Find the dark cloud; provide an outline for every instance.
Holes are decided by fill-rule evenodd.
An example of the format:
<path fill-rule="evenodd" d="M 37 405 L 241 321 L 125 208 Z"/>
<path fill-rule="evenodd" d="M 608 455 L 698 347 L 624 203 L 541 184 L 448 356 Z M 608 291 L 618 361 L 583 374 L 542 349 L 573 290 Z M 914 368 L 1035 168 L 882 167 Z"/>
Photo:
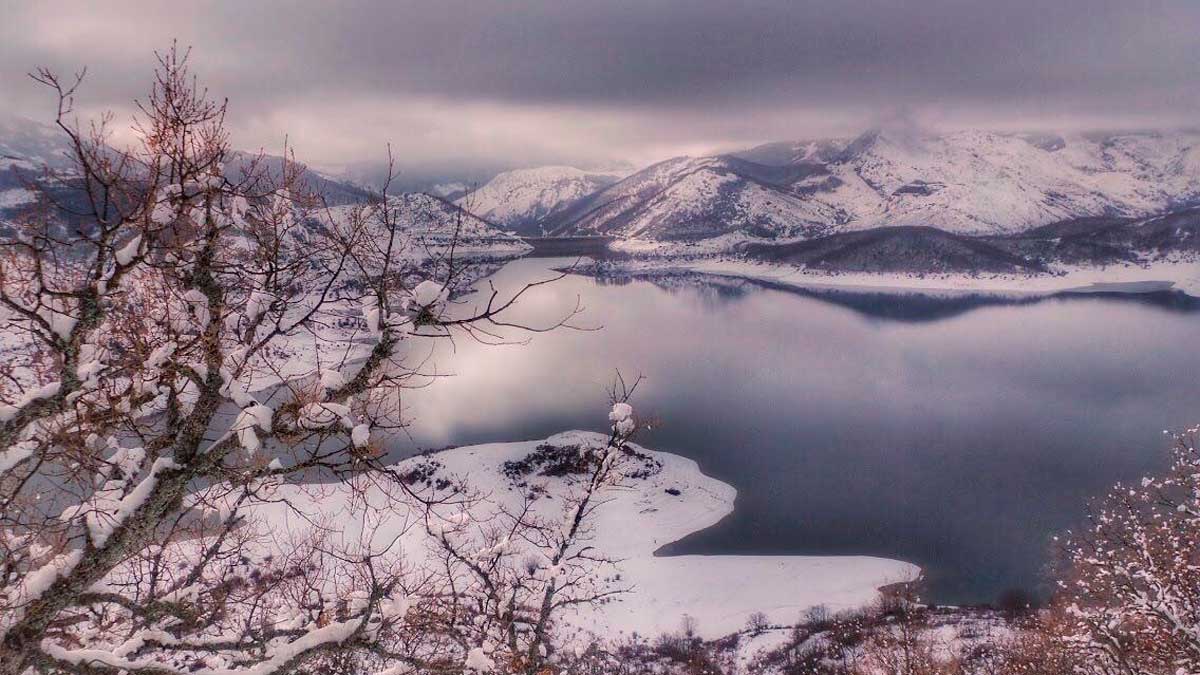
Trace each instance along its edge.
<path fill-rule="evenodd" d="M 21 78 L 24 71 L 39 63 L 66 69 L 88 64 L 93 74 L 86 101 L 92 106 L 121 107 L 141 92 L 153 61 L 150 52 L 176 38 L 195 47 L 195 67 L 212 89 L 233 100 L 238 141 L 269 144 L 287 129 L 311 155 L 324 162 L 351 162 L 389 138 L 412 162 L 509 158 L 516 163 L 632 159 L 773 139 L 852 132 L 888 110 L 902 108 L 933 124 L 1019 127 L 1181 124 L 1200 111 L 1200 4 L 1192 0 L 923 0 L 712 2 L 705 0 L 480 1 L 331 3 L 303 2 L 7 4 L 0 32 L 0 96 L 18 111 L 31 112 L 38 92 Z"/>

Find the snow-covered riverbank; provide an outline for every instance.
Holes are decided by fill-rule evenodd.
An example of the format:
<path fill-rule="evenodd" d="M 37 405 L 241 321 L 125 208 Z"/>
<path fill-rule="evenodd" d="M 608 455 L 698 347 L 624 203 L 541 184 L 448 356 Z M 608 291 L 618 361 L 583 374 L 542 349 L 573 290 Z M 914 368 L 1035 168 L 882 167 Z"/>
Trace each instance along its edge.
<path fill-rule="evenodd" d="M 743 628 L 752 613 L 762 611 L 774 623 L 793 623 L 807 609 L 820 604 L 836 610 L 866 605 L 877 599 L 881 586 L 915 579 L 919 568 L 904 562 L 861 556 L 656 556 L 654 551 L 688 534 L 713 525 L 734 510 L 735 488 L 703 474 L 696 462 L 677 455 L 640 449 L 662 466 L 650 476 L 631 479 L 623 486 L 606 489 L 606 503 L 596 512 L 592 544 L 605 555 L 621 559 L 618 568 L 622 584 L 632 590 L 607 603 L 583 608 L 572 619 L 580 629 L 605 637 L 633 634 L 650 635 L 678 629 L 685 614 L 693 618 L 700 636 L 717 637 Z M 604 444 L 605 436 L 574 430 L 544 440 L 467 446 L 402 461 L 395 467 L 401 473 L 434 459 L 437 478 L 461 477 L 473 488 L 489 492 L 494 503 L 515 507 L 523 492 L 503 469 L 505 462 L 521 460 L 544 445 Z M 362 532 L 365 512 L 353 507 L 349 488 L 327 485 L 317 495 L 298 485 L 280 488 L 309 516 L 338 524 L 342 537 L 357 537 Z M 406 556 L 424 556 L 429 535 L 401 510 L 394 512 L 372 532 L 376 543 L 399 537 Z M 520 479 L 545 485 L 546 509 L 560 504 L 568 479 L 538 475 Z M 265 515 L 283 530 L 295 531 L 307 526 L 301 514 L 266 509 Z M 367 503 L 384 497 L 377 491 L 368 491 Z"/>
<path fill-rule="evenodd" d="M 731 257 L 673 258 L 672 257 L 604 261 L 600 267 L 605 273 L 660 273 L 678 271 L 739 278 L 798 288 L 827 289 L 852 289 L 880 292 L 956 293 L 974 293 L 1013 295 L 1046 295 L 1067 292 L 1127 292 L 1134 293 L 1165 290 L 1177 290 L 1200 298 L 1200 261 L 1183 258 L 1095 267 L 1062 267 L 1057 274 L 1018 275 L 1006 274 L 933 274 L 835 273 L 802 268 L 791 265 L 752 261 Z"/>

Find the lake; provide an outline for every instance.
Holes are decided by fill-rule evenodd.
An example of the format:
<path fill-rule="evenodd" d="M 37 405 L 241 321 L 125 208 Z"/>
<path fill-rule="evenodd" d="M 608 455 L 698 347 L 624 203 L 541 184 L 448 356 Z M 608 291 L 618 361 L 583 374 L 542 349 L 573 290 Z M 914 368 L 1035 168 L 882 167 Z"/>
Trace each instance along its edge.
<path fill-rule="evenodd" d="M 574 323 L 598 330 L 523 335 L 529 343 L 490 347 L 465 338 L 414 345 L 413 360 L 442 376 L 404 398 L 412 436 L 393 442 L 397 458 L 425 448 L 544 437 L 564 429 L 605 429 L 606 389 L 615 370 L 645 377 L 633 402 L 640 415 L 655 418 L 655 428 L 638 439 L 646 446 L 695 458 L 704 471 L 738 488 L 736 511 L 726 521 L 668 547 L 672 554 L 866 554 L 912 561 L 927 570 L 927 600 L 942 603 L 989 602 L 1008 589 L 1040 590 L 1052 557 L 1051 535 L 1081 521 L 1087 501 L 1118 480 L 1134 479 L 1167 466 L 1165 431 L 1200 422 L 1200 301 L 1175 293 L 1118 296 L 1090 295 L 1010 302 L 981 297 L 892 296 L 870 293 L 804 293 L 692 276 L 611 280 L 570 276 L 526 294 L 510 319 L 548 325 L 580 303 L 586 310 Z M 524 259 L 509 264 L 489 280 L 504 291 L 547 276 L 566 260 Z"/>

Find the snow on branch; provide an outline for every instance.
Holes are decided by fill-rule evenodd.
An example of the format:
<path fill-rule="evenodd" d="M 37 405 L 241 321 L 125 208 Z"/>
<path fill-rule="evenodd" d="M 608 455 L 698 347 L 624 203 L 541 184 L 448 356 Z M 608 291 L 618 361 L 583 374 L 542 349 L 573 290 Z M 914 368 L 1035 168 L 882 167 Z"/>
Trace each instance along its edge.
<path fill-rule="evenodd" d="M 347 536 L 349 524 L 302 513 L 291 487 L 347 486 L 360 507 L 380 488 L 388 494 L 361 517 L 367 528 L 402 510 L 415 528 L 417 513 L 471 500 L 464 484 L 436 497 L 383 464 L 380 442 L 404 427 L 399 397 L 422 379 L 407 358 L 409 335 L 479 335 L 507 323 L 503 316 L 534 283 L 467 315 L 450 304 L 484 273 L 456 255 L 462 222 L 450 224 L 442 237 L 423 239 L 413 229 L 431 228 L 387 193 L 391 178 L 362 206 L 331 206 L 305 183 L 311 175 L 285 148 L 280 158 L 233 152 L 229 146 L 224 103 L 210 99 L 187 70 L 188 52 L 173 47 L 161 54 L 149 96 L 140 102 L 134 144 L 119 150 L 108 141 L 109 117 L 83 129 L 73 122 L 72 101 L 82 79 L 62 80 L 46 69 L 34 74 L 55 98 L 57 126 L 70 148 L 71 169 L 47 172 L 48 194 L 72 193 L 70 220 L 52 210 L 23 224 L 0 260 L 0 318 L 9 359 L 0 387 L 0 610 L 4 639 L 0 675 L 33 669 L 258 674 L 313 668 L 351 653 L 375 670 L 393 665 L 447 672 L 484 661 L 469 650 L 486 642 L 495 664 L 514 655 L 504 630 L 517 631 L 524 658 L 546 660 L 554 626 L 544 615 L 527 591 L 559 583 L 549 613 L 581 586 L 587 565 L 577 550 L 520 577 L 516 553 L 536 541 L 543 552 L 586 531 L 578 522 L 588 513 L 571 502 L 571 533 L 552 535 L 553 521 L 492 512 L 488 520 L 444 524 L 444 539 L 458 545 L 480 535 L 453 568 L 471 564 L 480 586 L 467 586 L 439 561 L 411 555 L 402 537 L 381 548 Z M 499 559 L 511 563 L 509 576 L 487 576 Z M 619 436 L 632 431 L 629 415 L 612 421 Z"/>

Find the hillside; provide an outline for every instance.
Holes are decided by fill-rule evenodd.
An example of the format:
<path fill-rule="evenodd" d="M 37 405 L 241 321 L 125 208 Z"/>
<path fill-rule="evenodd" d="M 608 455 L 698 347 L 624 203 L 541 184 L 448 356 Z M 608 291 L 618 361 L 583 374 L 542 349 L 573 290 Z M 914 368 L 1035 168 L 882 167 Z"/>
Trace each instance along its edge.
<path fill-rule="evenodd" d="M 999 273 L 1021 273 L 1044 272 L 1046 268 L 1035 259 L 1021 257 L 983 240 L 945 232 L 931 227 L 897 226 L 857 232 L 841 233 L 818 239 L 784 244 L 750 244 L 745 247 L 746 254 L 753 259 L 794 264 L 815 270 L 853 272 L 916 273 L 980 272 Z"/>
<path fill-rule="evenodd" d="M 1200 207 L 1147 218 L 1085 217 L 1056 222 L 1013 235 L 971 236 L 950 233 L 932 227 L 895 226 L 841 233 L 814 239 L 784 243 L 745 243 L 739 248 L 748 258 L 771 262 L 781 262 L 821 271 L 886 273 L 982 273 L 1023 274 L 1048 272 L 1052 265 L 1104 265 L 1160 259 L 1173 256 L 1194 256 L 1200 252 Z"/>
<path fill-rule="evenodd" d="M 509 171 L 499 174 L 479 189 L 457 198 L 454 202 L 473 213 L 502 227 L 526 235 L 538 236 L 542 233 L 542 222 L 569 208 L 578 201 L 617 181 L 618 176 L 588 172 L 568 166 L 546 166 L 535 168 Z"/>
<path fill-rule="evenodd" d="M 59 170 L 67 168 L 65 160 L 69 147 L 64 137 L 56 128 L 24 118 L 0 115 L 0 220 L 13 215 L 34 202 L 36 194 L 29 188 L 47 166 Z"/>
<path fill-rule="evenodd" d="M 401 231 L 417 250 L 440 249 L 455 243 L 457 253 L 466 255 L 485 254 L 508 257 L 525 253 L 531 248 L 519 239 L 500 230 L 490 223 L 468 213 L 459 207 L 439 197 L 423 193 L 406 193 L 389 198 L 389 202 Z M 345 205 L 331 209 L 334 219 L 346 217 L 355 206 Z"/>
<path fill-rule="evenodd" d="M 43 179 L 45 170 L 49 168 L 70 183 L 72 166 L 69 160 L 70 144 L 64 133 L 55 126 L 24 118 L 0 114 L 0 220 L 15 217 L 33 205 L 36 195 L 30 188 L 36 185 L 48 186 Z M 354 183 L 336 178 L 306 167 L 298 178 L 307 189 L 321 196 L 330 206 L 362 202 L 372 196 L 371 191 Z M 244 171 L 254 160 L 263 163 L 272 175 L 281 175 L 284 161 L 278 156 L 239 151 L 233 151 L 226 171 L 232 180 L 237 181 Z M 52 187 L 56 199 L 66 207 L 83 206 L 74 202 L 83 196 L 59 184 Z"/>
<path fill-rule="evenodd" d="M 1200 201 L 1200 135 L 1194 132 L 1098 134 L 1047 136 L 968 131 L 937 135 L 875 131 L 849 141 L 829 140 L 770 144 L 733 155 L 695 159 L 679 158 L 656 164 L 592 195 L 556 217 L 553 232 L 564 234 L 603 234 L 656 241 L 697 240 L 736 232 L 762 239 L 805 239 L 831 234 L 893 226 L 928 226 L 958 235 L 1009 235 L 1057 222 L 1086 217 L 1143 218 Z"/>
<path fill-rule="evenodd" d="M 16 218 L 35 206 L 36 194 L 30 187 L 40 186 L 49 190 L 59 204 L 85 211 L 82 192 L 73 188 L 67 154 L 70 149 L 64 134 L 53 126 L 18 117 L 0 117 L 0 234 L 9 231 L 2 222 Z M 469 214 L 442 198 L 423 193 L 403 193 L 390 198 L 408 235 L 421 245 L 439 247 L 449 243 L 460 225 L 459 250 L 471 254 L 482 253 L 509 256 L 525 252 L 530 247 L 494 227 L 491 223 Z M 333 177 L 317 170 L 304 168 L 299 178 L 305 189 L 319 195 L 333 210 L 334 218 L 344 214 L 347 210 L 377 197 L 372 191 L 353 182 Z M 238 181 L 252 162 L 260 162 L 271 175 L 279 176 L 283 170 L 283 158 L 234 150 L 224 170 L 231 181 Z M 43 180 L 46 167 L 56 170 L 62 180 L 50 182 Z M 72 220 L 68 213 L 56 212 L 64 225 L 69 225 Z"/>

